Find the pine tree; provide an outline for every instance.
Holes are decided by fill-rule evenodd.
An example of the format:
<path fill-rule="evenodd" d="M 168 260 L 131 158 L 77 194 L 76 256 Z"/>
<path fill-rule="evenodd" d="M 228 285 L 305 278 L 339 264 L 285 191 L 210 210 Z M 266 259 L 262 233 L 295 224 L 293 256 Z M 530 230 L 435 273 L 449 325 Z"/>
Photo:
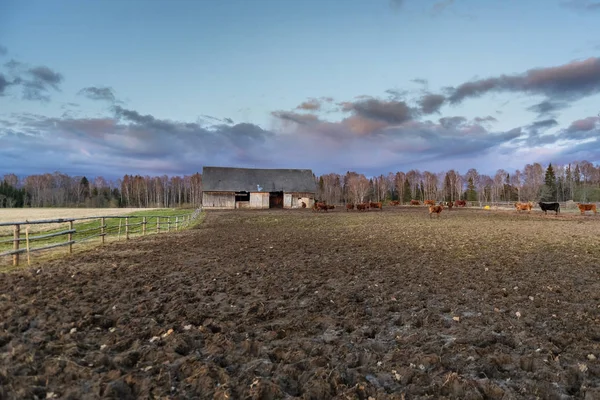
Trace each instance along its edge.
<path fill-rule="evenodd" d="M 82 188 L 82 195 L 84 199 L 89 198 L 90 196 L 90 187 L 88 179 L 84 176 L 80 181 L 80 185 Z"/>
<path fill-rule="evenodd" d="M 410 202 L 413 198 L 412 196 L 411 185 L 408 179 L 405 179 L 404 183 L 404 187 L 403 200 L 402 198 L 403 203 L 410 203 Z"/>
<path fill-rule="evenodd" d="M 477 201 L 477 191 L 476 193 L 474 182 L 472 177 L 469 177 L 468 182 L 466 194 L 466 200 L 469 201 Z"/>
<path fill-rule="evenodd" d="M 545 183 L 542 189 L 541 197 L 543 201 L 556 201 L 557 194 L 557 190 L 556 177 L 551 162 L 546 170 L 545 177 Z"/>

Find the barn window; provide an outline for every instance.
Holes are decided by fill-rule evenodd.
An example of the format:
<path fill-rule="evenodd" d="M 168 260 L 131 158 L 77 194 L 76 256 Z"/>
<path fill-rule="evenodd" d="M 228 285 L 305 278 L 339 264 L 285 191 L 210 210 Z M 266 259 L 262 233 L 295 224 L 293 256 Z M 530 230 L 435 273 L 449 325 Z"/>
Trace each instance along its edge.
<path fill-rule="evenodd" d="M 235 200 L 236 202 L 243 201 L 250 201 L 250 193 L 248 192 L 236 192 L 235 195 Z"/>

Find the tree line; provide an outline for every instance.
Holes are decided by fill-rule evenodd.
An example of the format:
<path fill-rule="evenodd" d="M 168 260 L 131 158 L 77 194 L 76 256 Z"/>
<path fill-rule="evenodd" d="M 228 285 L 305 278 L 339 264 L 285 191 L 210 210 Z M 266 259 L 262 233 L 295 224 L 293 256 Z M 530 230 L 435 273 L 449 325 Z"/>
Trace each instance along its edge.
<path fill-rule="evenodd" d="M 549 165 L 545 167 L 538 163 L 529 164 L 511 174 L 500 168 L 493 176 L 479 173 L 476 169 L 470 169 L 463 174 L 453 170 L 436 173 L 414 169 L 407 172 L 393 172 L 368 179 L 364 174 L 349 171 L 344 175 L 332 173 L 314 177 L 317 187 L 316 198 L 329 204 L 356 203 L 375 201 L 398 200 L 403 204 L 409 203 L 411 199 L 445 201 L 464 200 L 483 203 L 525 201 L 558 201 L 595 202 L 600 201 L 600 168 L 587 161 L 582 161 L 563 165 Z M 119 179 L 112 181 L 99 176 L 89 180 L 84 176 L 71 176 L 58 172 L 51 174 L 31 175 L 21 179 L 12 173 L 5 174 L 0 182 L 0 208 L 13 207 L 151 207 L 160 208 L 198 206 L 202 203 L 202 177 L 200 173 L 183 176 L 155 176 L 125 175 Z"/>
<path fill-rule="evenodd" d="M 160 208 L 183 207 L 189 206 L 196 207 L 201 204 L 202 182 L 201 174 L 186 175 L 181 177 L 126 175 L 122 178 L 112 181 L 99 176 L 90 181 L 86 176 L 71 176 L 58 172 L 52 174 L 30 175 L 22 179 L 11 173 L 5 174 L 0 182 L 0 208 L 15 207 L 87 207 L 104 208 L 133 207 L 146 208 L 153 207 Z"/>
<path fill-rule="evenodd" d="M 538 163 L 528 164 L 521 170 L 517 170 L 511 174 L 500 168 L 493 176 L 479 173 L 474 167 L 463 174 L 455 170 L 435 173 L 428 171 L 411 170 L 407 172 L 391 172 L 386 175 L 381 175 L 368 179 L 365 175 L 350 171 L 343 175 L 333 173 L 315 177 L 317 184 L 317 198 L 330 204 L 353 203 L 361 203 L 367 201 L 376 201 L 397 200 L 404 204 L 409 203 L 412 199 L 423 201 L 427 199 L 442 201 L 464 200 L 483 203 L 529 201 L 556 201 L 595 202 L 600 201 L 600 168 L 587 161 L 582 161 L 563 165 L 555 165 L 549 164 L 545 167 Z"/>

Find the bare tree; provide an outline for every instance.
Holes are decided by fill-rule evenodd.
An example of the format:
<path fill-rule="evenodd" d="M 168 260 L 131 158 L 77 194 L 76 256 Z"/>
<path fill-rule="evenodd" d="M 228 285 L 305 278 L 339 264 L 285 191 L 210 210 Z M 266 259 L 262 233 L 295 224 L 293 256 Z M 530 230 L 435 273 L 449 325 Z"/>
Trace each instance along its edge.
<path fill-rule="evenodd" d="M 521 171 L 517 169 L 511 176 L 510 179 L 510 183 L 512 187 L 514 187 L 517 191 L 517 196 L 519 203 L 521 200 L 522 180 L 522 175 Z"/>
<path fill-rule="evenodd" d="M 353 203 L 363 203 L 369 191 L 370 184 L 368 179 L 364 175 L 360 174 L 360 175 L 356 174 L 349 177 L 348 182 L 348 187 L 349 195 Z"/>

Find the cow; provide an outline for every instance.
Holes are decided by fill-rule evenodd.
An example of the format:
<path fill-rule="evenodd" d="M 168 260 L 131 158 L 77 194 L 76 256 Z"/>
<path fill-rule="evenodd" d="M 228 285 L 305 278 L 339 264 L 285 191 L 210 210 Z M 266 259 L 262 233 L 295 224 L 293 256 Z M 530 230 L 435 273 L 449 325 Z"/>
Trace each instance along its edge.
<path fill-rule="evenodd" d="M 392 202 L 391 200 L 389 204 L 393 206 L 398 206 L 400 205 L 400 201 L 396 200 L 393 200 Z"/>
<path fill-rule="evenodd" d="M 524 203 L 517 202 L 516 204 L 515 202 L 515 207 L 518 212 L 522 211 L 523 210 L 527 210 L 529 214 L 530 213 L 533 206 L 534 205 L 530 202 Z"/>
<path fill-rule="evenodd" d="M 560 211 L 560 204 L 557 202 L 540 202 L 538 203 L 542 211 L 547 215 L 547 211 L 554 211 L 557 215 Z"/>
<path fill-rule="evenodd" d="M 327 209 L 335 209 L 335 205 L 327 205 Z"/>
<path fill-rule="evenodd" d="M 410 205 L 420 205 L 420 202 L 417 200 L 411 200 Z"/>
<path fill-rule="evenodd" d="M 440 205 L 432 205 L 430 206 L 429 207 L 429 217 L 431 218 L 433 213 L 436 213 L 439 219 L 439 217 L 444 207 Z"/>
<path fill-rule="evenodd" d="M 356 205 L 356 209 L 359 211 L 365 211 L 367 207 L 368 206 L 364 203 L 360 203 Z"/>
<path fill-rule="evenodd" d="M 466 201 L 464 200 L 456 200 L 455 203 L 456 206 L 459 207 L 465 207 L 466 205 Z"/>
<path fill-rule="evenodd" d="M 354 204 L 352 203 L 348 203 L 350 204 L 346 204 L 346 211 L 349 211 L 354 209 Z"/>
<path fill-rule="evenodd" d="M 454 205 L 452 201 L 448 201 L 446 204 L 448 208 L 448 210 L 451 210 L 452 209 Z"/>
<path fill-rule="evenodd" d="M 319 211 L 323 210 L 327 212 L 328 211 L 328 207 L 326 203 L 324 202 L 315 202 L 314 206 L 313 207 L 313 211 Z"/>
<path fill-rule="evenodd" d="M 435 206 L 435 200 L 425 200 L 424 203 L 424 205 Z"/>
<path fill-rule="evenodd" d="M 304 208 L 308 207 L 307 206 L 305 202 L 303 200 L 301 203 L 301 207 Z"/>
<path fill-rule="evenodd" d="M 381 210 L 382 210 L 382 202 L 370 202 L 369 205 L 370 208 L 377 208 Z"/>
<path fill-rule="evenodd" d="M 594 214 L 598 213 L 597 212 L 596 204 L 584 204 L 578 203 L 578 207 L 582 216 L 585 212 L 586 211 L 593 211 Z"/>

